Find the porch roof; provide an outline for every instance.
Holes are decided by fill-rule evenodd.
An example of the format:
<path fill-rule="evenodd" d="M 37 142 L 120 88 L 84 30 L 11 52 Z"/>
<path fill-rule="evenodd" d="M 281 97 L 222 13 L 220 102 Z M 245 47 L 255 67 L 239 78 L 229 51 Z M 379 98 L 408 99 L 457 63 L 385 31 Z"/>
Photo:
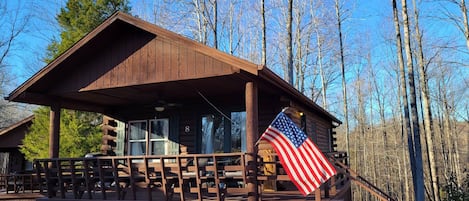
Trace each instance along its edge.
<path fill-rule="evenodd" d="M 64 108 L 98 112 L 105 114 L 111 114 L 117 110 L 139 106 L 153 107 L 157 102 L 185 101 L 200 97 L 200 93 L 207 94 L 213 97 L 230 97 L 236 100 L 243 101 L 245 81 L 258 81 L 260 93 L 279 94 L 295 99 L 316 111 L 334 122 L 341 123 L 338 119 L 314 103 L 266 67 L 252 63 L 199 43 L 139 19 L 123 13 L 117 12 L 62 54 L 9 94 L 5 99 L 12 101 L 50 106 L 57 103 Z"/>

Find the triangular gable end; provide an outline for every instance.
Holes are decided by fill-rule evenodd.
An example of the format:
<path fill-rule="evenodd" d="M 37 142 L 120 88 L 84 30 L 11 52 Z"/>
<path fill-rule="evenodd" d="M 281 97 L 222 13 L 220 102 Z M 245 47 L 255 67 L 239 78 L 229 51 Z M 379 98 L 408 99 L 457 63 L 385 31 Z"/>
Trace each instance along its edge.
<path fill-rule="evenodd" d="M 71 92 L 86 91 L 108 88 L 147 84 L 228 75 L 242 71 L 257 75 L 260 68 L 257 65 L 196 42 L 147 22 L 123 13 L 117 12 L 60 56 L 24 83 L 9 95 L 8 100 L 22 101 L 18 96 L 26 92 L 31 96 L 31 94 L 42 94 L 46 92 L 52 94 L 58 94 Z"/>

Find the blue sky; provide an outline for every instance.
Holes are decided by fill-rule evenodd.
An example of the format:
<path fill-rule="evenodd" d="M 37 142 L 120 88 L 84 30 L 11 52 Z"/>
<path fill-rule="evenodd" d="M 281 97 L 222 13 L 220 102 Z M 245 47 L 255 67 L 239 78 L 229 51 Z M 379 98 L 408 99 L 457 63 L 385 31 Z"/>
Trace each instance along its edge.
<path fill-rule="evenodd" d="M 9 72 L 14 75 L 14 80 L 9 87 L 10 90 L 14 88 L 23 82 L 45 65 L 41 60 L 44 58 L 47 46 L 53 38 L 58 36 L 60 32 L 55 20 L 55 16 L 65 4 L 66 0 L 41 0 L 37 1 L 29 0 L 5 1 L 9 10 L 14 11 L 19 8 L 22 16 L 31 15 L 30 21 L 28 22 L 26 32 L 22 33 L 19 39 L 15 43 L 10 56 L 7 61 L 9 68 Z M 394 29 L 390 26 L 391 18 L 390 0 L 349 0 L 345 2 L 347 6 L 347 19 L 343 22 L 345 44 L 346 48 L 353 48 L 359 50 L 363 47 L 371 47 L 374 65 L 378 66 L 391 60 L 396 60 L 389 54 L 394 54 L 392 49 L 389 49 L 389 42 L 386 37 L 392 36 Z M 455 26 L 447 22 L 435 20 L 434 16 L 441 15 L 441 1 L 423 3 L 420 9 L 426 11 L 421 13 L 421 26 L 425 27 L 424 36 L 439 37 L 443 39 L 454 37 L 456 41 L 460 40 L 459 47 L 464 45 L 464 39 Z M 131 4 L 134 14 L 138 14 L 138 10 L 145 6 L 142 5 L 154 3 L 150 0 L 132 0 Z M 463 57 L 454 59 L 463 63 L 468 60 L 467 48 L 461 50 L 466 52 Z M 458 15 L 459 10 L 454 6 L 448 6 L 448 11 Z M 366 42 L 354 43 L 365 36 L 368 40 L 359 40 Z M 411 0 L 408 5 L 411 6 Z"/>

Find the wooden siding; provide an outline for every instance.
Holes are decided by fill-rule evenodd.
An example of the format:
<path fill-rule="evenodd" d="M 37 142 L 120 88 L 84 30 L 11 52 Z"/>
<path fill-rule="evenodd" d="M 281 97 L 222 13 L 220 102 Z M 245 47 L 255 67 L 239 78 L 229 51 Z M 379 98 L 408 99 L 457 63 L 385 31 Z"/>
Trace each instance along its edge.
<path fill-rule="evenodd" d="M 209 56 L 183 46 L 181 46 L 174 42 L 164 40 L 164 38 L 156 37 L 135 51 L 123 60 L 111 68 L 92 82 L 79 91 L 86 91 L 114 87 L 120 87 L 172 81 L 227 75 L 236 72 L 236 68 L 213 58 Z M 125 41 L 121 47 L 111 50 L 112 54 L 119 55 L 134 49 L 131 45 L 140 43 L 129 39 L 129 41 Z M 110 60 L 116 57 L 111 55 L 107 57 L 97 57 L 105 59 L 97 59 L 88 66 L 94 67 L 89 69 L 93 74 L 92 70 L 109 63 L 115 63 Z"/>
<path fill-rule="evenodd" d="M 323 152 L 327 152 L 332 151 L 331 143 L 331 139 L 329 131 L 332 127 L 332 123 L 315 113 L 306 109 L 300 105 L 294 103 L 290 105 L 302 112 L 306 115 L 306 131 L 308 135 L 316 144 Z M 271 99 L 268 101 L 265 99 L 261 99 L 264 101 L 259 103 L 260 107 L 259 116 L 259 132 L 263 133 L 268 126 L 278 113 L 283 107 L 281 102 L 276 102 Z M 269 150 L 273 149 L 269 144 L 265 142 L 261 142 L 259 149 L 260 153 Z M 298 125 L 301 125 L 301 119 L 292 117 L 294 122 Z"/>
<path fill-rule="evenodd" d="M 315 142 L 319 149 L 320 149 L 324 152 L 327 152 L 332 151 L 330 141 L 331 140 L 329 131 L 332 127 L 332 123 L 315 113 L 309 110 L 307 110 L 302 106 L 298 104 L 292 104 L 292 106 L 296 108 L 300 111 L 304 113 L 305 116 L 306 114 L 306 126 L 307 130 L 306 131 L 309 137 L 313 137 L 314 136 L 316 138 L 314 142 Z M 300 124 L 300 120 L 298 118 L 297 122 L 299 126 Z"/>
<path fill-rule="evenodd" d="M 180 154 L 190 154 L 197 153 L 196 147 L 197 125 L 197 118 L 193 111 L 190 111 L 184 110 L 180 119 L 179 128 L 180 152 Z M 185 129 L 186 126 L 188 126 L 190 130 L 186 133 Z"/>

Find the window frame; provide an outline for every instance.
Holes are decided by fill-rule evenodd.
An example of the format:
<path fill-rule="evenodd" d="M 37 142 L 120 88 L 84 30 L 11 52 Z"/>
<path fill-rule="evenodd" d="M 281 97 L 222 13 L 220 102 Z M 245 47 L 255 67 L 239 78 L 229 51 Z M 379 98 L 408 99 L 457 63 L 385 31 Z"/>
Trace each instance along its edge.
<path fill-rule="evenodd" d="M 164 153 L 162 154 L 157 154 L 160 155 L 165 155 L 169 153 L 169 136 L 171 131 L 170 124 L 170 119 L 168 118 L 161 118 L 157 119 L 135 120 L 131 120 L 127 122 L 128 126 L 127 133 L 127 151 L 126 155 L 131 156 L 138 156 L 136 155 L 132 155 L 132 144 L 140 143 L 144 142 L 145 144 L 145 150 L 143 150 L 143 155 L 153 155 L 152 152 L 152 142 L 156 142 L 160 141 L 164 142 Z M 165 121 L 167 125 L 165 128 L 166 130 L 164 136 L 164 138 L 156 139 L 152 139 L 151 136 L 151 123 L 157 121 Z M 136 124 L 137 123 L 144 123 L 145 125 L 145 138 L 143 139 L 132 139 L 131 135 L 132 133 L 132 124 Z"/>
<path fill-rule="evenodd" d="M 148 121 L 146 120 L 133 120 L 128 122 L 128 140 L 127 147 L 128 145 L 127 155 L 131 156 L 135 156 L 131 154 L 132 152 L 132 144 L 135 143 L 139 143 L 144 142 L 145 144 L 145 150 L 143 150 L 144 154 L 142 155 L 146 155 L 148 154 L 147 149 L 148 151 L 148 141 L 147 143 L 148 137 Z M 131 136 L 132 134 L 132 124 L 135 123 L 145 123 L 145 137 L 142 141 L 142 139 L 133 140 Z"/>
<path fill-rule="evenodd" d="M 148 151 L 147 155 L 153 155 L 152 150 L 152 142 L 164 142 L 164 151 L 163 155 L 165 155 L 169 153 L 169 139 L 170 131 L 169 118 L 161 118 L 157 119 L 152 119 L 148 120 L 147 136 L 148 140 L 147 142 L 148 144 Z M 152 122 L 156 122 L 157 121 L 165 121 L 166 125 L 166 130 L 164 133 L 163 138 L 152 139 L 151 136 L 152 132 Z"/>

